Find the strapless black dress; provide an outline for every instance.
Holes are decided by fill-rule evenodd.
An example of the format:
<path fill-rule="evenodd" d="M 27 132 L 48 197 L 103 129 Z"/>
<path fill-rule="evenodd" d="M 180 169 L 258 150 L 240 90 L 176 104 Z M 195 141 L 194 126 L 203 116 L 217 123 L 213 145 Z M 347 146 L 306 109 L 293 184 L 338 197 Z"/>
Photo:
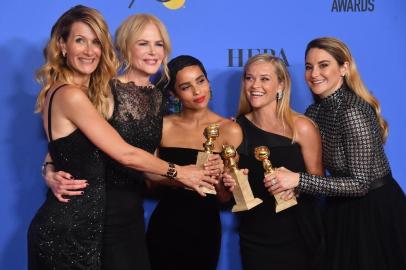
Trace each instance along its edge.
<path fill-rule="evenodd" d="M 147 231 L 147 241 L 151 264 L 153 270 L 163 269 L 168 270 L 192 269 L 197 270 L 216 270 L 221 244 L 221 223 L 219 213 L 219 208 L 216 196 L 212 195 L 205 197 L 200 196 L 197 192 L 181 188 L 165 187 L 161 187 L 160 194 L 160 200 L 151 217 Z M 167 148 L 163 147 L 159 150 L 161 159 L 181 165 L 195 164 L 198 151 L 193 149 L 179 148 Z"/>

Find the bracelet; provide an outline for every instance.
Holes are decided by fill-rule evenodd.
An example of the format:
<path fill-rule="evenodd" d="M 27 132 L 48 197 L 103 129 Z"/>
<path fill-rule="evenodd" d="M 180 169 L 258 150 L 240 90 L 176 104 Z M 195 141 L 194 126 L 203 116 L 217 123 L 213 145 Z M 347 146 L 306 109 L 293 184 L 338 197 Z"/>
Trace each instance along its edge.
<path fill-rule="evenodd" d="M 44 162 L 41 167 L 41 173 L 42 177 L 44 177 L 45 179 L 46 173 L 46 169 L 48 165 L 54 165 L 54 163 L 52 162 Z"/>
<path fill-rule="evenodd" d="M 170 179 L 174 180 L 175 179 L 177 175 L 177 171 L 174 164 L 170 162 L 168 162 L 168 169 L 165 176 L 169 178 Z"/>

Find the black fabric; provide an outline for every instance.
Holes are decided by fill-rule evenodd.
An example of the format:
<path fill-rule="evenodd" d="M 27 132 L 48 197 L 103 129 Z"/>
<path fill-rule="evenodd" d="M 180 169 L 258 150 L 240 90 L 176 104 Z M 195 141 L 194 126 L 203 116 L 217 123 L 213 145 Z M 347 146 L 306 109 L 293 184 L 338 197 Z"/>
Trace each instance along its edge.
<path fill-rule="evenodd" d="M 147 232 L 147 240 L 151 262 L 152 270 L 191 270 L 216 270 L 221 244 L 221 223 L 219 215 L 219 210 L 216 196 L 212 195 L 205 197 L 200 196 L 197 192 L 180 188 L 162 187 L 160 194 L 160 200 L 151 217 Z M 182 148 L 160 148 L 160 157 L 165 160 L 181 165 L 196 164 L 197 150 Z"/>
<path fill-rule="evenodd" d="M 329 177 L 321 177 L 305 174 L 301 174 L 299 189 L 304 192 L 331 196 L 326 200 L 325 223 L 327 250 L 327 255 L 323 269 L 330 270 L 379 270 L 406 269 L 406 198 L 403 191 L 391 176 L 389 164 L 384 150 L 381 132 L 378 120 L 372 107 L 359 97 L 344 84 L 341 88 L 329 96 L 310 106 L 306 114 L 314 120 L 319 127 L 322 136 L 323 150 L 323 164 L 330 173 Z"/>
<path fill-rule="evenodd" d="M 302 194 L 297 198 L 299 204 L 275 214 L 275 199 L 266 189 L 263 182 L 264 172 L 261 162 L 254 158 L 254 149 L 258 146 L 267 146 L 270 150 L 270 160 L 275 168 L 282 166 L 296 172 L 302 172 L 306 170 L 300 147 L 297 143 L 292 143 L 290 138 L 267 132 L 257 127 L 244 116 L 240 116 L 237 120 L 243 130 L 244 136 L 243 142 L 237 150 L 240 155 L 239 168 L 249 168 L 249 180 L 254 196 L 262 199 L 263 203 L 248 211 L 238 213 L 240 224 L 239 228 L 241 255 L 243 265 L 245 270 L 278 269 L 317 269 L 320 265 L 324 247 L 323 229 L 320 213 L 314 198 Z"/>
<path fill-rule="evenodd" d="M 87 179 L 89 184 L 83 196 L 71 196 L 69 203 L 60 203 L 49 190 L 45 201 L 36 214 L 32 221 L 28 232 L 29 270 L 66 269 L 100 269 L 100 260 L 105 197 L 105 158 L 101 151 L 89 141 L 81 131 L 77 129 L 67 136 L 53 140 L 51 127 L 52 103 L 53 97 L 59 89 L 53 92 L 49 105 L 49 120 L 48 124 L 50 141 L 48 145 L 48 149 L 54 163 L 55 169 L 70 172 L 75 179 Z"/>
<path fill-rule="evenodd" d="M 113 160 L 108 158 L 106 171 L 107 193 L 106 216 L 104 230 L 102 261 L 104 270 L 146 270 L 150 269 L 149 261 L 145 238 L 144 213 L 142 201 L 142 194 L 144 187 L 142 172 L 125 167 Z M 123 83 L 117 80 L 111 80 L 111 85 L 114 98 L 114 109 L 112 117 L 109 121 L 127 143 L 144 150 L 153 153 L 161 141 L 164 104 L 161 90 L 153 86 L 145 87 L 136 86 L 133 82 Z"/>

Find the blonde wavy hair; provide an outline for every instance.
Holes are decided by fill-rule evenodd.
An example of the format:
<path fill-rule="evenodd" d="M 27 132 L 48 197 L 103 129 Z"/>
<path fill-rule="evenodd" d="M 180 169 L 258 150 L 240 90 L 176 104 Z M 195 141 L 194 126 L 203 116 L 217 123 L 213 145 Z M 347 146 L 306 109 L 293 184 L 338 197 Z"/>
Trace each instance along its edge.
<path fill-rule="evenodd" d="M 250 112 L 252 112 L 252 108 L 246 96 L 244 89 L 245 79 L 246 73 L 249 67 L 253 64 L 259 62 L 263 62 L 271 64 L 274 67 L 276 76 L 279 83 L 283 83 L 284 87 L 282 91 L 283 94 L 281 100 L 278 100 L 276 109 L 277 117 L 282 120 L 285 129 L 285 125 L 291 130 L 293 135 L 292 140 L 292 144 L 297 137 L 297 130 L 294 124 L 294 116 L 299 114 L 293 111 L 290 106 L 291 84 L 291 80 L 289 72 L 284 62 L 279 58 L 275 56 L 268 54 L 258 54 L 249 59 L 246 63 L 244 67 L 241 85 L 239 106 L 237 116 L 244 115 Z"/>
<path fill-rule="evenodd" d="M 91 75 L 87 93 L 90 100 L 98 111 L 106 118 L 108 117 L 109 106 L 108 99 L 111 90 L 109 84 L 110 79 L 116 75 L 118 67 L 118 61 L 115 55 L 112 39 L 105 21 L 102 16 L 97 10 L 81 5 L 77 5 L 64 13 L 53 26 L 51 32 L 51 36 L 44 50 L 45 64 L 39 68 L 36 74 L 36 78 L 42 87 L 37 99 L 35 112 L 43 112 L 46 97 L 47 93 L 54 84 L 58 83 L 75 84 L 73 80 L 74 74 L 71 68 L 67 65 L 66 58 L 63 56 L 60 41 L 67 42 L 70 33 L 71 27 L 75 22 L 81 22 L 86 24 L 93 30 L 101 45 L 101 54 L 100 61 L 96 69 Z"/>
<path fill-rule="evenodd" d="M 349 66 L 348 72 L 345 74 L 344 79 L 345 82 L 354 93 L 364 100 L 373 107 L 381 128 L 382 137 L 385 142 L 389 132 L 387 123 L 381 114 L 381 109 L 380 105 L 378 101 L 369 91 L 364 84 L 358 71 L 356 65 L 354 58 L 353 58 L 349 49 L 343 42 L 338 39 L 331 37 L 320 37 L 322 38 L 317 38 L 309 42 L 306 48 L 305 55 L 306 58 L 310 49 L 316 48 L 324 50 L 332 56 L 337 62 L 341 66 L 346 62 L 348 62 Z"/>
<path fill-rule="evenodd" d="M 152 15 L 148 14 L 134 14 L 136 15 L 129 16 L 119 27 L 116 31 L 115 36 L 115 45 L 119 55 L 121 66 L 124 72 L 129 69 L 131 65 L 130 60 L 132 56 L 131 53 L 131 49 L 134 44 L 138 39 L 148 24 L 152 24 L 157 27 L 163 40 L 164 50 L 165 55 L 162 64 L 163 72 L 161 77 L 158 83 L 165 81 L 169 78 L 168 59 L 172 49 L 170 40 L 168 32 L 164 24 L 156 17 Z"/>

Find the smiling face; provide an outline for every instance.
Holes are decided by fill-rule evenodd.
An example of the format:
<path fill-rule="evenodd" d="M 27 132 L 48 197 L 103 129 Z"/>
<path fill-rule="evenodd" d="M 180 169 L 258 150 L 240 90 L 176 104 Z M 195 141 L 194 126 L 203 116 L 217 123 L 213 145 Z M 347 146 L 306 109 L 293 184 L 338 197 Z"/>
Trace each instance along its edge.
<path fill-rule="evenodd" d="M 165 56 L 164 46 L 164 42 L 159 30 L 155 24 L 148 23 L 141 34 L 134 42 L 131 48 L 131 56 L 130 63 L 132 71 L 142 76 L 146 76 L 148 77 L 156 73 L 160 67 Z"/>
<path fill-rule="evenodd" d="M 86 24 L 82 22 L 76 22 L 72 24 L 69 35 L 65 42 L 62 38 L 60 41 L 60 45 L 63 53 L 66 54 L 66 63 L 71 68 L 74 73 L 76 82 L 80 83 L 89 81 L 90 76 L 96 69 L 100 61 L 101 53 L 101 47 L 100 42 L 92 29 Z"/>
<path fill-rule="evenodd" d="M 210 85 L 208 80 L 198 65 L 194 65 L 185 67 L 177 72 L 176 76 L 175 87 L 175 92 L 174 94 L 178 97 L 182 104 L 183 108 L 193 109 L 206 108 L 210 99 Z"/>
<path fill-rule="evenodd" d="M 346 62 L 340 66 L 336 60 L 326 51 L 322 49 L 317 48 L 313 48 L 308 51 L 306 56 L 305 77 L 307 83 L 315 95 L 318 95 L 323 98 L 328 96 L 335 92 L 341 86 L 343 82 L 343 78 L 347 71 L 348 67 L 348 62 Z"/>
<path fill-rule="evenodd" d="M 279 82 L 276 74 L 274 65 L 271 63 L 262 61 L 258 61 L 253 63 L 249 65 L 245 72 L 243 84 L 243 89 L 246 97 L 253 110 L 261 108 L 266 106 L 275 102 L 276 104 L 276 96 L 277 92 L 283 90 L 283 83 Z"/>

